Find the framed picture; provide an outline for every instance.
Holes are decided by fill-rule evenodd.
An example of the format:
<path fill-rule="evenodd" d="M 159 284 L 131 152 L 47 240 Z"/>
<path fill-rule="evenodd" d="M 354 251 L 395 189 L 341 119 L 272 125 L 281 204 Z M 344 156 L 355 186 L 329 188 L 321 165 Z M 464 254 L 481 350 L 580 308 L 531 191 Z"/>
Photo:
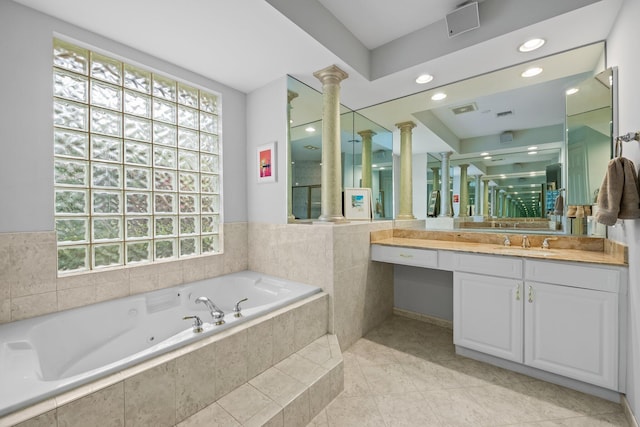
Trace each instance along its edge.
<path fill-rule="evenodd" d="M 257 147 L 257 166 L 256 164 L 257 179 L 258 183 L 276 182 L 276 142 L 272 142 Z"/>
<path fill-rule="evenodd" d="M 344 188 L 344 215 L 346 219 L 358 219 L 371 220 L 372 208 L 371 189 L 367 188 Z"/>

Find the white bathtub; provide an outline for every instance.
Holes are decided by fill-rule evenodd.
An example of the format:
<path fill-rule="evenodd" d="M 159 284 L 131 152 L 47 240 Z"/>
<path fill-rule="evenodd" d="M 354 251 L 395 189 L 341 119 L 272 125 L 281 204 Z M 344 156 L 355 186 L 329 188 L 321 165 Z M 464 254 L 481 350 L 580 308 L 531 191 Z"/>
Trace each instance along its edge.
<path fill-rule="evenodd" d="M 321 291 L 321 288 L 247 271 L 188 284 L 29 319 L 0 325 L 0 417 L 11 412 L 187 344 L 267 313 Z M 216 326 L 207 308 L 202 304 L 196 304 L 195 299 L 207 295 L 225 314 L 225 325 Z M 204 323 L 204 333 L 193 333 L 192 320 L 182 320 L 187 315 L 198 315 Z M 244 298 L 249 299 L 241 304 L 243 317 L 238 318 L 232 312 L 235 303 Z"/>

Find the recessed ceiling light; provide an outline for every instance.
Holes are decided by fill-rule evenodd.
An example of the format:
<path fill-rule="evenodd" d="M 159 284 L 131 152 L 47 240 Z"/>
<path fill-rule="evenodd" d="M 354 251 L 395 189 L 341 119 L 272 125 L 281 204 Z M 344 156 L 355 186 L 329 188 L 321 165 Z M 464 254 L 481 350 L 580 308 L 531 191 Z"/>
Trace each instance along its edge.
<path fill-rule="evenodd" d="M 536 146 L 531 146 L 529 147 L 528 148 L 529 151 L 537 150 L 539 148 Z"/>
<path fill-rule="evenodd" d="M 486 156 L 490 154 L 487 152 L 483 152 L 479 155 L 482 156 Z"/>
<path fill-rule="evenodd" d="M 537 154 L 537 151 L 529 151 L 528 153 L 529 155 L 533 155 Z"/>
<path fill-rule="evenodd" d="M 377 164 L 374 164 L 370 165 L 374 168 L 379 166 Z"/>
<path fill-rule="evenodd" d="M 514 186 L 513 185 L 509 185 L 508 188 L 514 188 Z M 516 192 L 516 194 L 517 194 L 517 193 Z"/>
<path fill-rule="evenodd" d="M 530 175 L 531 176 L 535 176 L 536 174 L 536 172 L 530 172 L 529 176 Z"/>
<path fill-rule="evenodd" d="M 529 40 L 528 40 L 519 46 L 518 49 L 519 51 L 524 53 L 533 51 L 541 47 L 545 44 L 545 40 L 541 38 L 533 38 Z"/>
<path fill-rule="evenodd" d="M 445 99 L 448 96 L 444 93 L 440 92 L 435 94 L 431 97 L 432 100 L 437 101 Z"/>
<path fill-rule="evenodd" d="M 531 77 L 535 76 L 539 74 L 543 71 L 543 69 L 539 67 L 533 67 L 528 69 L 521 74 L 522 77 Z"/>
<path fill-rule="evenodd" d="M 506 178 L 506 175 L 505 174 L 501 174 L 500 177 L 502 178 Z"/>
<path fill-rule="evenodd" d="M 385 170 L 385 168 L 384 167 L 380 167 L 379 171 L 380 170 Z"/>
<path fill-rule="evenodd" d="M 566 95 L 572 95 L 578 92 L 579 90 L 579 88 L 571 88 L 566 91 Z"/>
<path fill-rule="evenodd" d="M 484 158 L 485 160 L 489 160 L 492 159 L 492 156 L 485 156 Z"/>
<path fill-rule="evenodd" d="M 315 128 L 310 126 L 310 127 L 305 128 L 305 131 L 311 133 L 311 132 L 315 132 L 316 129 Z"/>
<path fill-rule="evenodd" d="M 424 84 L 428 83 L 432 81 L 434 77 L 432 75 L 428 74 L 422 74 L 415 79 L 416 83 L 420 84 Z"/>

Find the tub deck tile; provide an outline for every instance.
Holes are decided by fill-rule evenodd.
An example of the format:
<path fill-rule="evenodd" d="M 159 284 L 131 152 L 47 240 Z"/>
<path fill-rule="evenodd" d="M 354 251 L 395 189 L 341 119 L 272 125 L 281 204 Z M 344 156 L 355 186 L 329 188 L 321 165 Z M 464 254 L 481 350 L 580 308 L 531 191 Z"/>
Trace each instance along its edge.
<path fill-rule="evenodd" d="M 286 406 L 306 390 L 305 385 L 299 381 L 279 370 L 275 368 L 271 368 L 249 381 L 251 385 L 282 406 Z"/>
<path fill-rule="evenodd" d="M 218 404 L 238 421 L 244 424 L 257 415 L 264 416 L 264 412 L 275 411 L 275 413 L 280 411 L 281 407 L 268 397 L 251 385 L 247 383 L 242 385 L 219 400 Z"/>
<path fill-rule="evenodd" d="M 213 403 L 192 416 L 177 424 L 177 427 L 199 427 L 203 426 L 210 427 L 239 427 L 242 425 L 235 419 L 217 403 Z"/>

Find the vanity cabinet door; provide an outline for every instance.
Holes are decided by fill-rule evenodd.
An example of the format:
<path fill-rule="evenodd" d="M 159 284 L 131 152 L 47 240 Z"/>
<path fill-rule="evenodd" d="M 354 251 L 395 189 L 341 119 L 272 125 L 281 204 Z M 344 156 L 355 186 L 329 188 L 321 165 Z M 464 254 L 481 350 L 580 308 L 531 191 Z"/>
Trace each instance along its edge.
<path fill-rule="evenodd" d="M 523 353 L 523 306 L 522 302 L 523 294 L 522 282 L 515 279 L 467 273 L 454 272 L 454 292 L 453 296 L 454 306 L 454 344 L 509 360 L 522 363 Z"/>
<path fill-rule="evenodd" d="M 614 293 L 534 282 L 525 282 L 524 322 L 525 326 L 525 364 L 547 371 L 611 389 L 618 389 L 618 295 Z"/>

